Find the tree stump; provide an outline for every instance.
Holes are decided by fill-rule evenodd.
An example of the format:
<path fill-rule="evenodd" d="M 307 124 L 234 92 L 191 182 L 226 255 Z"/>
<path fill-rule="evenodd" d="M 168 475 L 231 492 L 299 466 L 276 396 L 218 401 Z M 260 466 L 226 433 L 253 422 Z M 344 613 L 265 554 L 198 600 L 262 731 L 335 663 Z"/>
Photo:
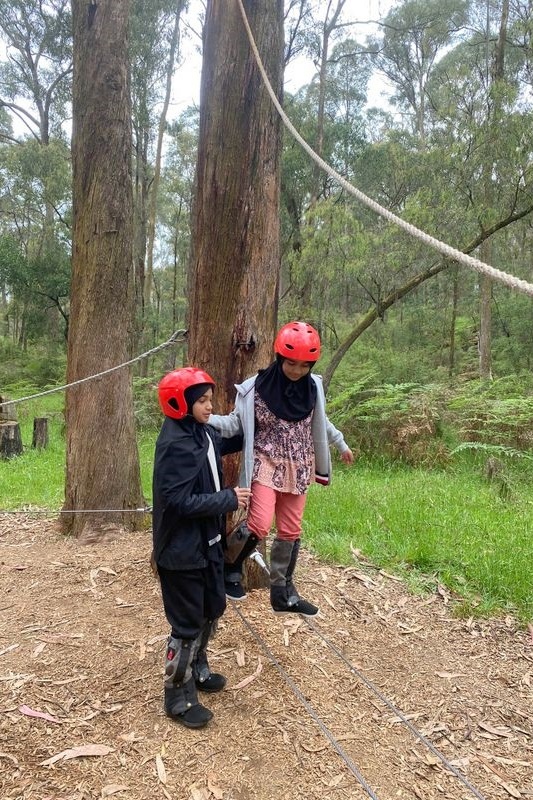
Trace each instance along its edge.
<path fill-rule="evenodd" d="M 8 402 L 7 398 L 0 395 L 0 423 L 8 421 L 16 421 L 17 418 L 16 413 L 16 409 L 14 404 Z"/>
<path fill-rule="evenodd" d="M 48 418 L 34 418 L 32 444 L 32 448 L 43 449 L 48 446 Z"/>
<path fill-rule="evenodd" d="M 0 422 L 0 458 L 6 459 L 23 454 L 23 448 L 20 427 L 18 423 L 14 421 Z"/>

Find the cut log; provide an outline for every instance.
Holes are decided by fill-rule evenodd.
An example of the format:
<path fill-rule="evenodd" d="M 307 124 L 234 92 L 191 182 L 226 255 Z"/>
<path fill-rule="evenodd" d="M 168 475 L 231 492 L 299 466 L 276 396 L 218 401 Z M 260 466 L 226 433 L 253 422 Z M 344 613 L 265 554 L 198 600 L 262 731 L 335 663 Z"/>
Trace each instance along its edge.
<path fill-rule="evenodd" d="M 0 395 L 0 422 L 13 421 L 17 421 L 16 408 L 15 404 L 8 402 L 8 398 L 4 397 Z"/>
<path fill-rule="evenodd" d="M 48 445 L 48 418 L 34 418 L 33 430 L 32 447 L 38 449 L 45 449 Z"/>
<path fill-rule="evenodd" d="M 19 423 L 12 421 L 0 423 L 0 458 L 6 459 L 23 454 L 23 447 Z"/>

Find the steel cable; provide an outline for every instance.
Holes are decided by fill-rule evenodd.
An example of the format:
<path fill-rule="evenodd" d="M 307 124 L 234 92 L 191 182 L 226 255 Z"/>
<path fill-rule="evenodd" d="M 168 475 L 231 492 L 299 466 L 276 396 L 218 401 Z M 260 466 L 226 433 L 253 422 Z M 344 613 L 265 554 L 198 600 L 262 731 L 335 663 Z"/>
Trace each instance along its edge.
<path fill-rule="evenodd" d="M 354 762 L 344 750 L 307 700 L 292 679 L 281 665 L 267 645 L 253 627 L 243 615 L 237 605 L 232 606 L 244 625 L 248 630 L 272 663 L 280 673 L 286 683 L 329 741 L 335 750 L 358 781 L 368 796 L 374 800 L 379 800 L 373 789 L 370 786 Z"/>
<path fill-rule="evenodd" d="M 179 330 L 174 332 L 167 341 L 132 359 L 98 373 L 90 375 L 70 383 L 31 395 L 11 400 L 0 402 L 0 407 L 14 405 L 65 390 L 102 377 L 121 369 L 132 365 L 137 362 L 146 358 L 174 344 L 185 341 L 187 330 Z"/>
<path fill-rule="evenodd" d="M 485 798 L 474 785 L 470 783 L 466 777 L 438 750 L 428 738 L 424 736 L 396 706 L 367 678 L 354 666 L 334 644 L 330 642 L 327 638 L 316 626 L 310 619 L 306 618 L 307 624 L 319 637 L 349 668 L 351 672 L 357 676 L 360 681 L 394 713 L 411 732 L 414 736 L 422 742 L 461 783 L 480 800 L 486 800 Z"/>

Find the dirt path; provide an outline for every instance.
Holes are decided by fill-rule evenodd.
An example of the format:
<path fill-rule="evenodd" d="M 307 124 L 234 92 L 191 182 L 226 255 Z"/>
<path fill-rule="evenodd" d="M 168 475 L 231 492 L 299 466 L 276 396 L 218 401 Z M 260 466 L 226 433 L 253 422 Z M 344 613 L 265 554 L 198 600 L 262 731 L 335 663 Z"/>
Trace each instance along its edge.
<path fill-rule="evenodd" d="M 60 536 L 53 520 L 0 516 L 0 566 L 3 590 L 0 602 L 0 800 L 84 800 L 111 797 L 127 800 L 314 800 L 368 797 L 353 772 L 355 766 L 380 800 L 449 798 L 459 800 L 475 797 L 345 663 L 351 664 L 389 700 L 487 800 L 533 797 L 533 640 L 530 632 L 519 630 L 512 618 L 485 621 L 461 620 L 453 617 L 453 603 L 444 592 L 424 597 L 412 596 L 400 581 L 356 563 L 348 569 L 328 567 L 304 553 L 298 586 L 322 606 L 316 625 L 326 642 L 304 620 L 271 614 L 266 593 L 258 590 L 239 607 L 251 631 L 232 607 L 228 609 L 210 653 L 210 665 L 228 676 L 228 690 L 204 700 L 216 716 L 205 731 L 188 731 L 169 721 L 162 712 L 162 661 L 167 631 L 157 584 L 148 567 L 150 533 L 135 534 L 104 545 L 81 546 Z M 93 755 L 81 756 L 75 748 L 98 745 Z M 277 661 L 279 669 L 265 653 L 261 641 Z M 53 759 L 68 749 L 74 757 Z M 344 661 L 327 645 L 328 641 L 345 657 Z M 29 716 L 34 711 L 50 717 Z"/>

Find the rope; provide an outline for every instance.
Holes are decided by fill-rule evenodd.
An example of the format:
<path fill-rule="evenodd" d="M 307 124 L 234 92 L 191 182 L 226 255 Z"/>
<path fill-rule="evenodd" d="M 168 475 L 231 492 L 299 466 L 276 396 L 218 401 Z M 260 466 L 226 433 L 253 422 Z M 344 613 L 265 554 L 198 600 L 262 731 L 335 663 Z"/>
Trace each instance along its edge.
<path fill-rule="evenodd" d="M 285 113 L 272 87 L 262 62 L 241 0 L 237 0 L 243 21 L 253 53 L 267 91 L 284 124 L 288 130 L 315 162 L 319 166 L 343 187 L 347 191 L 378 214 L 447 257 L 456 261 L 510 287 L 533 297 L 533 284 L 490 266 L 479 260 L 458 250 L 426 233 L 384 208 L 350 183 L 319 156 L 299 133 Z"/>
<path fill-rule="evenodd" d="M 354 666 L 335 645 L 330 642 L 327 638 L 316 626 L 313 622 L 306 618 L 307 624 L 349 668 L 363 683 L 376 696 L 402 721 L 416 738 L 420 740 L 463 785 L 479 800 L 485 800 L 484 797 L 474 785 L 470 783 L 466 777 L 456 768 L 446 758 L 433 744 L 428 738 L 424 736 L 396 706 L 381 693 L 379 689 Z"/>
<path fill-rule="evenodd" d="M 128 361 L 100 372 L 61 386 L 46 390 L 42 392 L 12 400 L 0 402 L 0 407 L 16 405 L 23 402 L 31 400 L 74 387 L 95 379 L 97 379 L 133 364 L 148 357 L 173 344 L 185 341 L 187 330 L 179 330 L 174 332 L 170 338 L 165 342 L 140 355 Z"/>
<path fill-rule="evenodd" d="M 245 618 L 240 610 L 235 604 L 231 604 L 244 625 L 282 676 L 284 680 L 326 737 L 365 791 L 372 800 L 378 800 L 377 796 L 351 758 L 344 750 L 304 696 L 298 687 L 281 665 L 270 649 L 251 625 Z"/>

